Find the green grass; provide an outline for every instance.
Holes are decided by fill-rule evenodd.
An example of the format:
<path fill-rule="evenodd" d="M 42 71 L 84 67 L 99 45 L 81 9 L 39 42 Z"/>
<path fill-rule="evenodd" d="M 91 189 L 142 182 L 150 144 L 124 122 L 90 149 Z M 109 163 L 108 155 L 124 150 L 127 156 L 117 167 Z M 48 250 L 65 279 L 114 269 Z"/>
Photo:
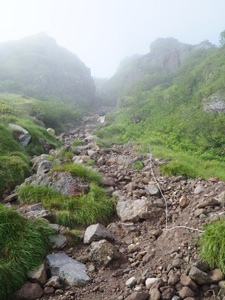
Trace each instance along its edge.
<path fill-rule="evenodd" d="M 84 141 L 83 140 L 75 139 L 74 138 L 73 145 L 74 146 L 79 146 L 84 145 Z"/>
<path fill-rule="evenodd" d="M 95 165 L 95 161 L 91 159 L 88 159 L 86 163 L 83 164 L 86 166 L 94 166 Z"/>
<path fill-rule="evenodd" d="M 20 288 L 22 284 L 26 281 L 26 272 L 41 264 L 50 247 L 50 238 L 53 233 L 52 229 L 42 220 L 30 221 L 24 218 L 18 213 L 10 209 L 4 207 L 0 204 L 0 299 L 5 300 L 9 299 L 11 294 Z"/>
<path fill-rule="evenodd" d="M 142 161 L 139 160 L 137 161 L 132 165 L 132 169 L 136 170 L 140 170 L 143 169 L 144 166 Z"/>
<path fill-rule="evenodd" d="M 28 163 L 27 162 L 27 157 L 23 158 L 24 154 L 22 153 L 18 154 L 17 156 L 15 152 L 15 155 L 7 156 L 0 156 L 0 183 L 1 181 L 0 188 L 0 198 L 3 193 L 8 189 L 12 190 L 15 186 L 22 183 L 25 179 L 27 177 L 31 175 L 31 169 Z"/>
<path fill-rule="evenodd" d="M 52 168 L 52 171 L 65 172 L 69 172 L 75 177 L 79 177 L 85 180 L 90 181 L 97 182 L 95 183 L 101 184 L 102 182 L 102 178 L 100 174 L 95 171 L 91 169 L 89 169 L 82 165 L 80 164 L 68 163 L 66 164 L 58 165 Z"/>
<path fill-rule="evenodd" d="M 204 226 L 204 233 L 200 236 L 199 241 L 201 252 L 201 259 L 204 261 L 208 262 L 210 266 L 212 269 L 216 267 L 220 269 L 224 274 L 225 272 L 225 218 L 224 218 L 220 220 Z"/>
<path fill-rule="evenodd" d="M 17 188 L 18 198 L 19 203 L 35 203 L 42 202 L 44 207 L 45 208 L 51 210 L 52 214 L 55 218 L 55 222 L 61 225 L 68 226 L 66 227 L 74 228 L 78 225 L 87 225 L 99 222 L 104 222 L 108 220 L 113 214 L 115 210 L 115 203 L 113 199 L 107 197 L 105 189 L 99 186 L 95 182 L 91 182 L 88 193 L 80 195 L 72 196 L 66 196 L 60 194 L 55 190 L 46 186 L 38 185 L 32 185 L 28 184 L 22 185 Z"/>

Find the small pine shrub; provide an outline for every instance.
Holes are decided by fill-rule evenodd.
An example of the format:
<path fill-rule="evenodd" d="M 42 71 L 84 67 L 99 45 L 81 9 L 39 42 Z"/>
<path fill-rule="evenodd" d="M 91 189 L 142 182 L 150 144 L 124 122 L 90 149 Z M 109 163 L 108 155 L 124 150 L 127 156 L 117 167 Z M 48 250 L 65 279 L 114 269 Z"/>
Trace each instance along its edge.
<path fill-rule="evenodd" d="M 34 220 L 30 221 L 24 218 L 18 213 L 10 209 L 4 207 L 0 204 L 0 299 L 5 300 L 9 299 L 11 294 L 18 290 L 26 280 L 26 272 L 36 267 L 41 264 L 51 245 L 50 239 L 53 234 L 53 230 L 48 226 L 47 222 L 40 220 Z"/>
<path fill-rule="evenodd" d="M 225 217 L 220 220 L 212 223 L 205 226 L 204 227 L 204 233 L 200 236 L 199 241 L 201 252 L 201 259 L 204 261 L 208 262 L 211 268 L 219 267 L 218 268 L 223 272 L 221 273 L 225 273 Z"/>

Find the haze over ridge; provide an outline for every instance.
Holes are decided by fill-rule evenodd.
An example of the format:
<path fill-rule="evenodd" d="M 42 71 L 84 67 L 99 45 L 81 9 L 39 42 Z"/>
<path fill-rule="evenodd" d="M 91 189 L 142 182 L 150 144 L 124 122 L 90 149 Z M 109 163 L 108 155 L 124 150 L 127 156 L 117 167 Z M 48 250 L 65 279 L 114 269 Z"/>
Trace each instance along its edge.
<path fill-rule="evenodd" d="M 114 74 L 121 60 L 125 57 L 135 53 L 144 54 L 148 52 L 150 43 L 159 37 L 173 37 L 184 43 L 197 44 L 206 39 L 213 43 L 218 45 L 219 33 L 224 30 L 224 20 L 225 2 L 220 0 L 195 0 L 173 0 L 169 1 L 165 0 L 156 1 L 148 0 L 125 0 L 121 1 L 117 0 L 75 0 L 47 0 L 31 0 L 9 0 L 0 4 L 0 42 L 18 39 L 43 31 L 56 39 L 57 43 L 75 53 L 91 70 L 93 76 L 102 77 L 109 77 Z"/>

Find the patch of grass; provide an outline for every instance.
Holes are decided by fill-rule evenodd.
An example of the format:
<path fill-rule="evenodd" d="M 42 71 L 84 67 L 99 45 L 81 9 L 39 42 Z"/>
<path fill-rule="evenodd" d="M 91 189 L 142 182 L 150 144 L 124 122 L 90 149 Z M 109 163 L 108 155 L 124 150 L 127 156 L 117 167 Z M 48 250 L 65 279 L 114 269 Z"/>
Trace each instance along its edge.
<path fill-rule="evenodd" d="M 136 170 L 140 170 L 143 169 L 144 165 L 142 161 L 138 160 L 132 165 L 132 169 Z"/>
<path fill-rule="evenodd" d="M 224 249 L 225 245 L 225 218 L 224 218 L 220 220 L 204 226 L 204 233 L 200 236 L 199 240 L 201 251 L 201 259 L 204 261 L 208 262 L 210 266 L 212 269 L 216 267 L 217 267 L 223 272 L 221 273 L 225 273 L 225 253 Z"/>
<path fill-rule="evenodd" d="M 16 190 L 18 194 L 18 201 L 21 203 L 30 203 L 47 202 L 51 199 L 54 199 L 59 197 L 60 195 L 56 190 L 43 185 L 36 185 L 24 184 L 20 186 L 16 189 Z"/>
<path fill-rule="evenodd" d="M 75 177 L 79 177 L 85 180 L 90 181 L 97 182 L 95 183 L 101 184 L 102 182 L 102 178 L 100 174 L 95 171 L 91 169 L 89 169 L 82 165 L 80 164 L 68 163 L 66 164 L 58 165 L 52 168 L 52 171 L 65 172 L 69 172 Z"/>
<path fill-rule="evenodd" d="M 91 159 L 88 159 L 86 163 L 85 162 L 85 166 L 94 166 L 95 165 L 95 161 Z"/>
<path fill-rule="evenodd" d="M 64 157 L 65 158 L 72 159 L 74 155 L 71 151 L 66 151 L 60 150 L 59 153 L 59 157 L 63 158 Z"/>
<path fill-rule="evenodd" d="M 17 189 L 19 203 L 33 203 L 42 202 L 45 209 L 50 209 L 56 220 L 56 223 L 63 225 L 67 227 L 74 228 L 78 225 L 86 225 L 95 223 L 99 222 L 103 222 L 109 219 L 113 214 L 115 210 L 115 203 L 113 199 L 107 197 L 105 189 L 99 186 L 95 183 L 91 181 L 88 194 L 73 196 L 67 196 L 59 194 L 57 191 L 45 186 L 37 185 L 37 186 L 28 184 L 19 186 Z"/>
<path fill-rule="evenodd" d="M 84 141 L 83 140 L 75 139 L 74 138 L 73 145 L 74 146 L 79 146 L 84 145 Z"/>
<path fill-rule="evenodd" d="M 22 183 L 25 179 L 27 177 L 31 175 L 31 169 L 28 163 L 27 162 L 27 158 L 23 159 L 23 153 L 19 156 L 14 155 L 10 156 L 0 156 L 0 180 L 1 184 L 0 185 L 0 197 L 4 192 L 5 190 L 10 189 L 12 190 L 15 186 Z"/>
<path fill-rule="evenodd" d="M 47 223 L 42 220 L 35 220 L 30 221 L 24 218 L 18 213 L 10 209 L 4 207 L 0 204 L 0 283 L 0 299 L 5 300 L 9 299 L 11 294 L 18 290 L 26 280 L 26 272 L 36 267 L 41 264 L 46 254 L 50 247 L 50 239 L 54 231 L 49 227 Z"/>

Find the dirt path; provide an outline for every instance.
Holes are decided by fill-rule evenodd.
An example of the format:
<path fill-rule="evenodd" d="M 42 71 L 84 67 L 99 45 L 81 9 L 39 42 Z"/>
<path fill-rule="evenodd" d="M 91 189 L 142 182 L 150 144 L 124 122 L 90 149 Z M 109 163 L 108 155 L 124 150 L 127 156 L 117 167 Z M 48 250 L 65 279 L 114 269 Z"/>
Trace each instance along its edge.
<path fill-rule="evenodd" d="M 210 205 L 210 201 L 224 191 L 225 183 L 215 178 L 207 181 L 202 179 L 186 179 L 182 176 L 176 177 L 167 177 L 159 174 L 159 165 L 167 162 L 157 158 L 150 159 L 137 151 L 132 143 L 122 146 L 114 145 L 110 148 L 100 148 L 96 145 L 92 135 L 94 129 L 97 116 L 92 116 L 84 119 L 83 125 L 78 128 L 70 128 L 67 133 L 61 135 L 65 149 L 69 148 L 75 138 L 85 140 L 85 147 L 80 147 L 80 152 L 78 156 L 82 159 L 85 155 L 96 162 L 94 168 L 103 175 L 105 184 L 109 194 L 117 196 L 117 201 L 135 201 L 140 199 L 147 200 L 151 205 L 151 212 L 132 221 L 124 221 L 116 217 L 109 224 L 105 224 L 112 234 L 115 240 L 113 244 L 119 253 L 118 257 L 107 267 L 97 265 L 88 259 L 90 250 L 90 245 L 79 244 L 62 252 L 79 261 L 86 263 L 92 283 L 84 287 L 76 288 L 56 289 L 54 294 L 46 295 L 40 299 L 77 300 L 98 300 L 102 299 L 113 300 L 140 300 L 151 299 L 155 300 L 202 299 L 212 299 L 213 291 L 217 289 L 217 284 L 205 284 L 196 288 L 184 285 L 181 278 L 193 264 L 199 261 L 199 257 L 196 242 L 199 232 L 179 227 L 170 231 L 166 229 L 178 226 L 184 226 L 199 229 L 205 224 L 219 218 L 218 214 L 224 211 L 223 205 Z M 155 286 L 155 295 L 152 291 L 149 299 L 149 289 L 146 285 L 146 278 L 159 278 Z M 136 160 L 142 161 L 144 167 L 139 171 L 131 168 Z M 163 196 L 159 191 L 155 192 L 151 190 L 152 186 L 162 189 Z M 131 277 L 135 277 L 134 283 L 129 286 L 127 282 Z M 181 294 L 186 286 L 192 291 L 185 290 L 186 294 Z M 165 200 L 167 204 L 167 212 L 166 214 Z M 204 205 L 199 207 L 200 202 Z"/>

